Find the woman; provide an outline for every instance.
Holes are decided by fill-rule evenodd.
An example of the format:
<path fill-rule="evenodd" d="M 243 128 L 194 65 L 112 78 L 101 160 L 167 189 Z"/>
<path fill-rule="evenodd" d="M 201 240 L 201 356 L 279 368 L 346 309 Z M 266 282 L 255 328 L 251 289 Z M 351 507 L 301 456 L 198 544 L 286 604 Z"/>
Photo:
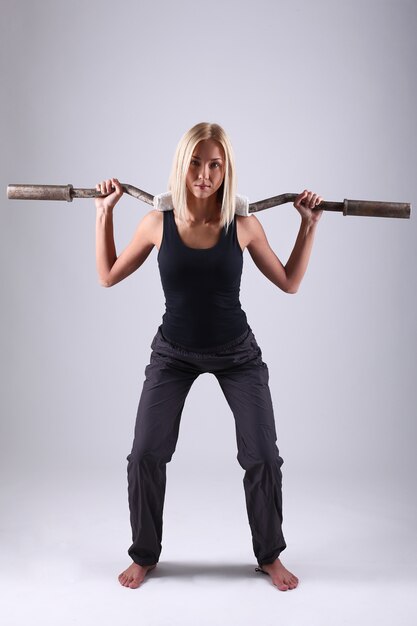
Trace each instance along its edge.
<path fill-rule="evenodd" d="M 315 193 L 305 190 L 297 196 L 294 205 L 301 215 L 301 224 L 294 248 L 286 265 L 282 264 L 270 247 L 261 224 L 255 215 L 246 216 L 235 214 L 236 179 L 232 147 L 224 130 L 217 124 L 199 123 L 184 134 L 177 147 L 169 183 L 173 210 L 151 210 L 141 220 L 131 242 L 117 258 L 113 236 L 112 210 L 123 194 L 120 182 L 115 177 L 98 183 L 95 188 L 104 196 L 95 199 L 97 211 L 96 232 L 97 267 L 100 283 L 106 287 L 115 285 L 141 267 L 155 245 L 159 250 L 157 258 L 166 301 L 166 312 L 151 345 L 152 350 L 138 407 L 132 451 L 127 457 L 128 493 L 133 542 L 128 552 L 134 562 L 117 578 L 124 587 L 137 588 L 150 570 L 156 566 L 161 552 L 162 520 L 166 481 L 166 466 L 175 450 L 183 406 L 191 385 L 201 372 L 210 372 L 216 376 L 235 418 L 239 463 L 245 471 L 243 482 L 253 547 L 260 570 L 270 575 L 273 583 L 281 590 L 295 589 L 299 579 L 285 568 L 278 557 L 286 545 L 282 532 L 281 466 L 284 460 L 279 456 L 267 365 L 262 359 L 262 353 L 240 304 L 239 295 L 244 249 L 248 249 L 256 265 L 267 278 L 286 293 L 296 293 L 307 268 L 316 227 L 322 213 L 317 207 L 323 199 Z"/>

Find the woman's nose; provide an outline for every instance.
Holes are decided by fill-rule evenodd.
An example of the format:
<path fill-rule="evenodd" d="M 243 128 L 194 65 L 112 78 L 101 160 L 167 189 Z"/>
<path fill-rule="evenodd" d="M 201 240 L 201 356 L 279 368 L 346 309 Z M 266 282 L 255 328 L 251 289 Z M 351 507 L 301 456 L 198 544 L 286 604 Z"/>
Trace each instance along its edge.
<path fill-rule="evenodd" d="M 199 178 L 204 178 L 208 179 L 210 174 L 209 164 L 205 165 L 207 166 L 202 165 L 200 168 L 199 173 Z"/>

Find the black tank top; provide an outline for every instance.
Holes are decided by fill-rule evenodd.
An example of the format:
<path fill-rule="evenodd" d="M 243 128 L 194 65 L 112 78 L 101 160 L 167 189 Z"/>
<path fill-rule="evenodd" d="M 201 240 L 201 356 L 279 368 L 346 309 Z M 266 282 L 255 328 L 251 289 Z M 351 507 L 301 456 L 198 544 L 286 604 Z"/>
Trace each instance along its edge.
<path fill-rule="evenodd" d="M 165 300 L 165 312 L 162 317 L 161 331 L 168 341 L 196 351 L 225 344 L 242 335 L 248 328 L 247 318 L 239 299 L 241 277 L 243 266 L 243 254 L 236 235 L 236 216 L 230 225 L 227 235 L 225 226 L 221 230 L 220 239 L 213 247 L 205 249 L 197 249 L 187 246 L 182 240 L 175 222 L 173 210 L 164 210 L 163 215 L 163 236 L 157 258 Z"/>

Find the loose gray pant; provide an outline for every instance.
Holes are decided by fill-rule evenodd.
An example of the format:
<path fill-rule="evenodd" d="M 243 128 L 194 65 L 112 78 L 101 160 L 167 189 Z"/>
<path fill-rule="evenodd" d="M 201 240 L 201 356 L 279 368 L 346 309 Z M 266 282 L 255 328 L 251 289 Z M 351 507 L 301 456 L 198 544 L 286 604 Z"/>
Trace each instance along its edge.
<path fill-rule="evenodd" d="M 252 536 L 253 549 L 259 565 L 273 562 L 286 547 L 282 531 L 282 481 L 281 466 L 283 462 L 276 444 L 277 440 L 267 364 L 263 362 L 261 350 L 250 327 L 243 335 L 229 343 L 206 351 L 193 352 L 165 339 L 160 326 L 151 344 L 152 350 L 149 363 L 145 369 L 145 377 L 138 407 L 132 451 L 127 457 L 128 495 L 133 542 L 128 552 L 133 561 L 141 565 L 158 563 L 162 547 L 162 522 L 166 482 L 166 465 L 171 459 L 176 447 L 184 402 L 194 380 L 202 373 L 209 372 L 215 375 L 234 415 L 239 464 L 245 471 L 243 480 L 248 518 Z"/>

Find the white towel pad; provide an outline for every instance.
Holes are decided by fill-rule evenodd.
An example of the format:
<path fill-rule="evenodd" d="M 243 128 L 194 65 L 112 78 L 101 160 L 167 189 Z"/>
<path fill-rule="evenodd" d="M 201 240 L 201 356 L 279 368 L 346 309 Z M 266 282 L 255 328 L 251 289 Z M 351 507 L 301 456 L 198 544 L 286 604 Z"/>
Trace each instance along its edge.
<path fill-rule="evenodd" d="M 155 209 L 162 211 L 171 210 L 173 209 L 172 200 L 172 196 L 171 192 L 165 192 L 154 196 L 153 205 Z M 236 200 L 235 213 L 239 215 L 250 216 L 249 209 L 249 201 L 248 197 L 236 194 Z"/>

